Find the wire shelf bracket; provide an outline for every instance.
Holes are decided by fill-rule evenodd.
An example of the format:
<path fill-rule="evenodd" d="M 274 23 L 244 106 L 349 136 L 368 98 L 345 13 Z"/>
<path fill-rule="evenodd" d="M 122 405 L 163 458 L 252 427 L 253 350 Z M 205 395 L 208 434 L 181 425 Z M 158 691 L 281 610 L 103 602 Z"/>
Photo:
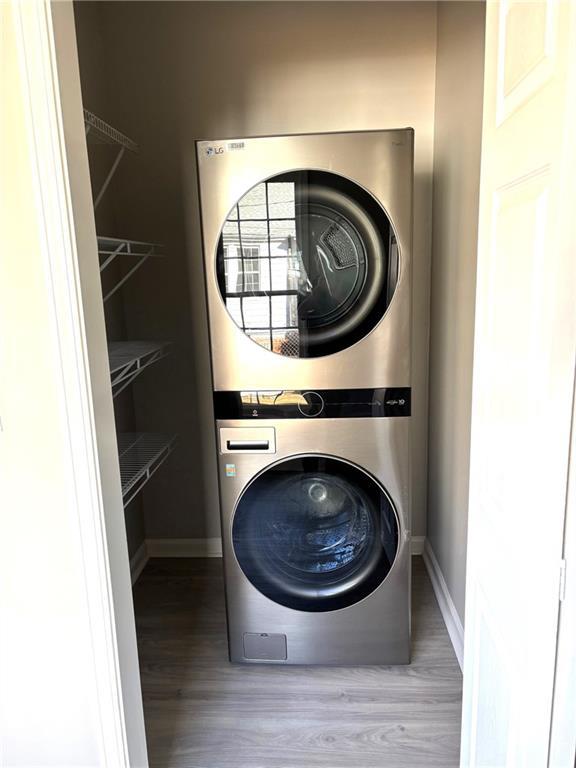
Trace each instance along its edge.
<path fill-rule="evenodd" d="M 133 265 L 103 297 L 104 302 L 108 301 L 115 292 L 151 257 L 164 257 L 163 246 L 152 243 L 99 236 L 97 239 L 100 262 L 100 273 L 104 272 L 107 267 L 118 257 L 132 257 L 137 260 Z"/>
<path fill-rule="evenodd" d="M 134 341 L 108 342 L 108 349 L 111 379 L 113 397 L 115 398 L 128 386 L 148 367 L 171 353 L 172 349 L 172 342 Z"/>
<path fill-rule="evenodd" d="M 119 433 L 118 438 L 118 445 L 121 481 L 124 507 L 128 505 L 142 489 L 157 470 L 173 451 L 178 437 L 147 433 Z"/>
<path fill-rule="evenodd" d="M 96 144 L 107 144 L 117 148 L 117 153 L 113 162 L 112 166 L 94 200 L 94 211 L 97 208 L 110 183 L 125 152 L 129 151 L 134 153 L 138 152 L 138 145 L 125 135 L 88 110 L 84 109 L 84 118 L 85 132 L 88 142 Z"/>

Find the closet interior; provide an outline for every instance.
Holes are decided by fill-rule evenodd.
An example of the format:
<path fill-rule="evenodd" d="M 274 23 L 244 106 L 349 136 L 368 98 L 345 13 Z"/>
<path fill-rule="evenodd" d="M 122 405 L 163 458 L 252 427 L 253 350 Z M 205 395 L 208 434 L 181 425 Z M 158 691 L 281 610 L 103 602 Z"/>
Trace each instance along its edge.
<path fill-rule="evenodd" d="M 482 2 L 332 3 L 78 2 L 75 6 L 77 40 L 109 352 L 128 547 L 134 583 L 149 560 L 155 593 L 171 601 L 175 582 L 181 599 L 196 605 L 194 617 L 201 624 L 211 616 L 206 600 L 221 600 L 214 609 L 223 620 L 223 598 L 213 586 L 220 578 L 215 560 L 207 566 L 210 584 L 205 583 L 200 561 L 174 559 L 217 557 L 221 554 L 216 455 L 195 154 L 195 140 L 253 136 L 413 127 L 415 134 L 412 355 L 412 518 L 413 554 L 420 555 L 427 536 L 463 622 L 466 548 L 467 445 L 470 417 L 476 234 L 482 107 L 484 6 Z M 448 645 L 427 645 L 421 634 L 432 595 L 422 565 L 415 580 L 422 616 L 415 620 L 416 674 L 422 641 L 430 654 L 439 654 L 441 668 L 453 682 L 451 724 L 440 723 L 452 750 L 459 739 L 459 671 Z M 136 609 L 153 610 L 143 597 L 139 602 L 136 583 Z M 216 640 L 223 665 L 227 664 L 223 638 Z M 197 654 L 207 653 L 203 645 L 192 643 Z M 151 731 L 162 727 L 149 720 Z"/>
<path fill-rule="evenodd" d="M 329 6 L 330 37 L 322 34 L 327 22 L 325 4 L 79 2 L 75 5 L 76 31 L 92 181 L 118 432 L 155 435 L 139 453 L 127 476 L 134 491 L 171 452 L 171 457 L 134 499 L 126 515 L 130 557 L 147 541 L 149 554 L 218 554 L 220 530 L 209 354 L 194 142 L 199 139 L 412 126 L 415 132 L 412 357 L 413 383 L 412 496 L 412 535 L 419 541 L 431 535 L 462 617 L 466 533 L 466 445 L 469 428 L 483 68 L 483 3 L 340 3 Z M 452 454 L 455 466 L 444 460 Z"/>

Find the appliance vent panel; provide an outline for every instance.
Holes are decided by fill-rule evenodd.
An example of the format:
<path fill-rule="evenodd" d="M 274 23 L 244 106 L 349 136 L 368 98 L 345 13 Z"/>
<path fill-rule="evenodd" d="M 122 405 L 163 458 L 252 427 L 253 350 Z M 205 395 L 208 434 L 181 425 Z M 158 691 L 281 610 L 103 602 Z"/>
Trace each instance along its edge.
<path fill-rule="evenodd" d="M 243 639 L 245 659 L 252 660 L 285 661 L 287 658 L 287 650 L 286 635 L 282 634 L 254 633 L 245 633 Z"/>

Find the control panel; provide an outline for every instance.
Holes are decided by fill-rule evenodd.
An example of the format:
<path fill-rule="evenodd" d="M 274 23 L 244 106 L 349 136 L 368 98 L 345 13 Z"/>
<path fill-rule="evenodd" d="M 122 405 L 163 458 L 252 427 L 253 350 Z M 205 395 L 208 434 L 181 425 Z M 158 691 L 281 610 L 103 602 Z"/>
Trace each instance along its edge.
<path fill-rule="evenodd" d="M 253 419 L 332 418 L 406 417 L 411 415 L 411 388 L 377 388 L 373 389 L 322 390 L 255 390 L 236 392 L 214 392 L 215 419 Z"/>

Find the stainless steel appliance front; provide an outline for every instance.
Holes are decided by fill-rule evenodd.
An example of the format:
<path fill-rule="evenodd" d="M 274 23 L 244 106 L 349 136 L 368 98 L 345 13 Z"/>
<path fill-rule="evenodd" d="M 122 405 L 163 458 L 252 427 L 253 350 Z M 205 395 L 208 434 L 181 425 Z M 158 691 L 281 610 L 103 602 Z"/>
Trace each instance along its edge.
<path fill-rule="evenodd" d="M 203 141 L 197 143 L 205 266 L 214 390 L 240 390 L 246 388 L 301 388 L 410 386 L 410 360 L 413 130 L 398 130 Z"/>
<path fill-rule="evenodd" d="M 275 436 L 275 454 L 263 453 L 250 431 L 258 432 L 262 425 L 234 419 L 217 421 L 217 430 L 225 430 L 227 446 L 237 430 L 239 450 L 219 453 L 219 469 L 230 657 L 233 662 L 301 664 L 408 664 L 410 657 L 410 509 L 409 486 L 409 417 L 385 418 L 326 418 L 316 423 L 311 418 L 266 420 L 266 426 Z M 249 528 L 249 540 L 257 547 L 261 536 L 271 534 L 279 539 L 272 550 L 276 563 L 266 563 L 266 551 L 257 551 L 258 567 L 265 572 L 269 565 L 277 589 L 270 592 L 256 580 L 245 564 L 246 552 L 239 551 L 239 509 L 250 490 L 272 470 L 303 457 L 326 457 L 336 465 L 340 463 L 365 476 L 359 483 L 360 495 L 366 494 L 372 484 L 381 488 L 394 511 L 396 531 L 395 553 L 385 578 L 368 590 L 357 592 L 347 590 L 347 597 L 341 601 L 337 582 L 331 581 L 327 595 L 306 591 L 308 562 L 302 563 L 302 552 L 312 547 L 324 551 L 330 546 L 325 539 L 319 542 L 313 530 L 306 530 L 298 548 L 296 586 L 293 576 L 293 559 L 286 543 L 286 527 L 292 523 L 282 519 L 279 510 L 262 498 L 260 513 L 273 519 L 271 525 Z M 301 483 L 291 486 L 281 477 L 281 486 L 289 496 L 297 486 L 310 498 L 309 505 L 318 502 L 321 516 L 333 514 L 334 510 L 322 504 L 327 495 L 325 474 L 308 481 L 305 472 Z M 316 569 L 312 583 L 321 583 Z M 338 550 L 352 556 L 350 547 Z M 338 573 L 348 564 L 338 563 Z M 326 568 L 326 561 L 322 560 L 318 568 Z M 361 589 L 362 570 L 357 578 Z M 362 527 L 362 519 L 354 522 Z"/>

